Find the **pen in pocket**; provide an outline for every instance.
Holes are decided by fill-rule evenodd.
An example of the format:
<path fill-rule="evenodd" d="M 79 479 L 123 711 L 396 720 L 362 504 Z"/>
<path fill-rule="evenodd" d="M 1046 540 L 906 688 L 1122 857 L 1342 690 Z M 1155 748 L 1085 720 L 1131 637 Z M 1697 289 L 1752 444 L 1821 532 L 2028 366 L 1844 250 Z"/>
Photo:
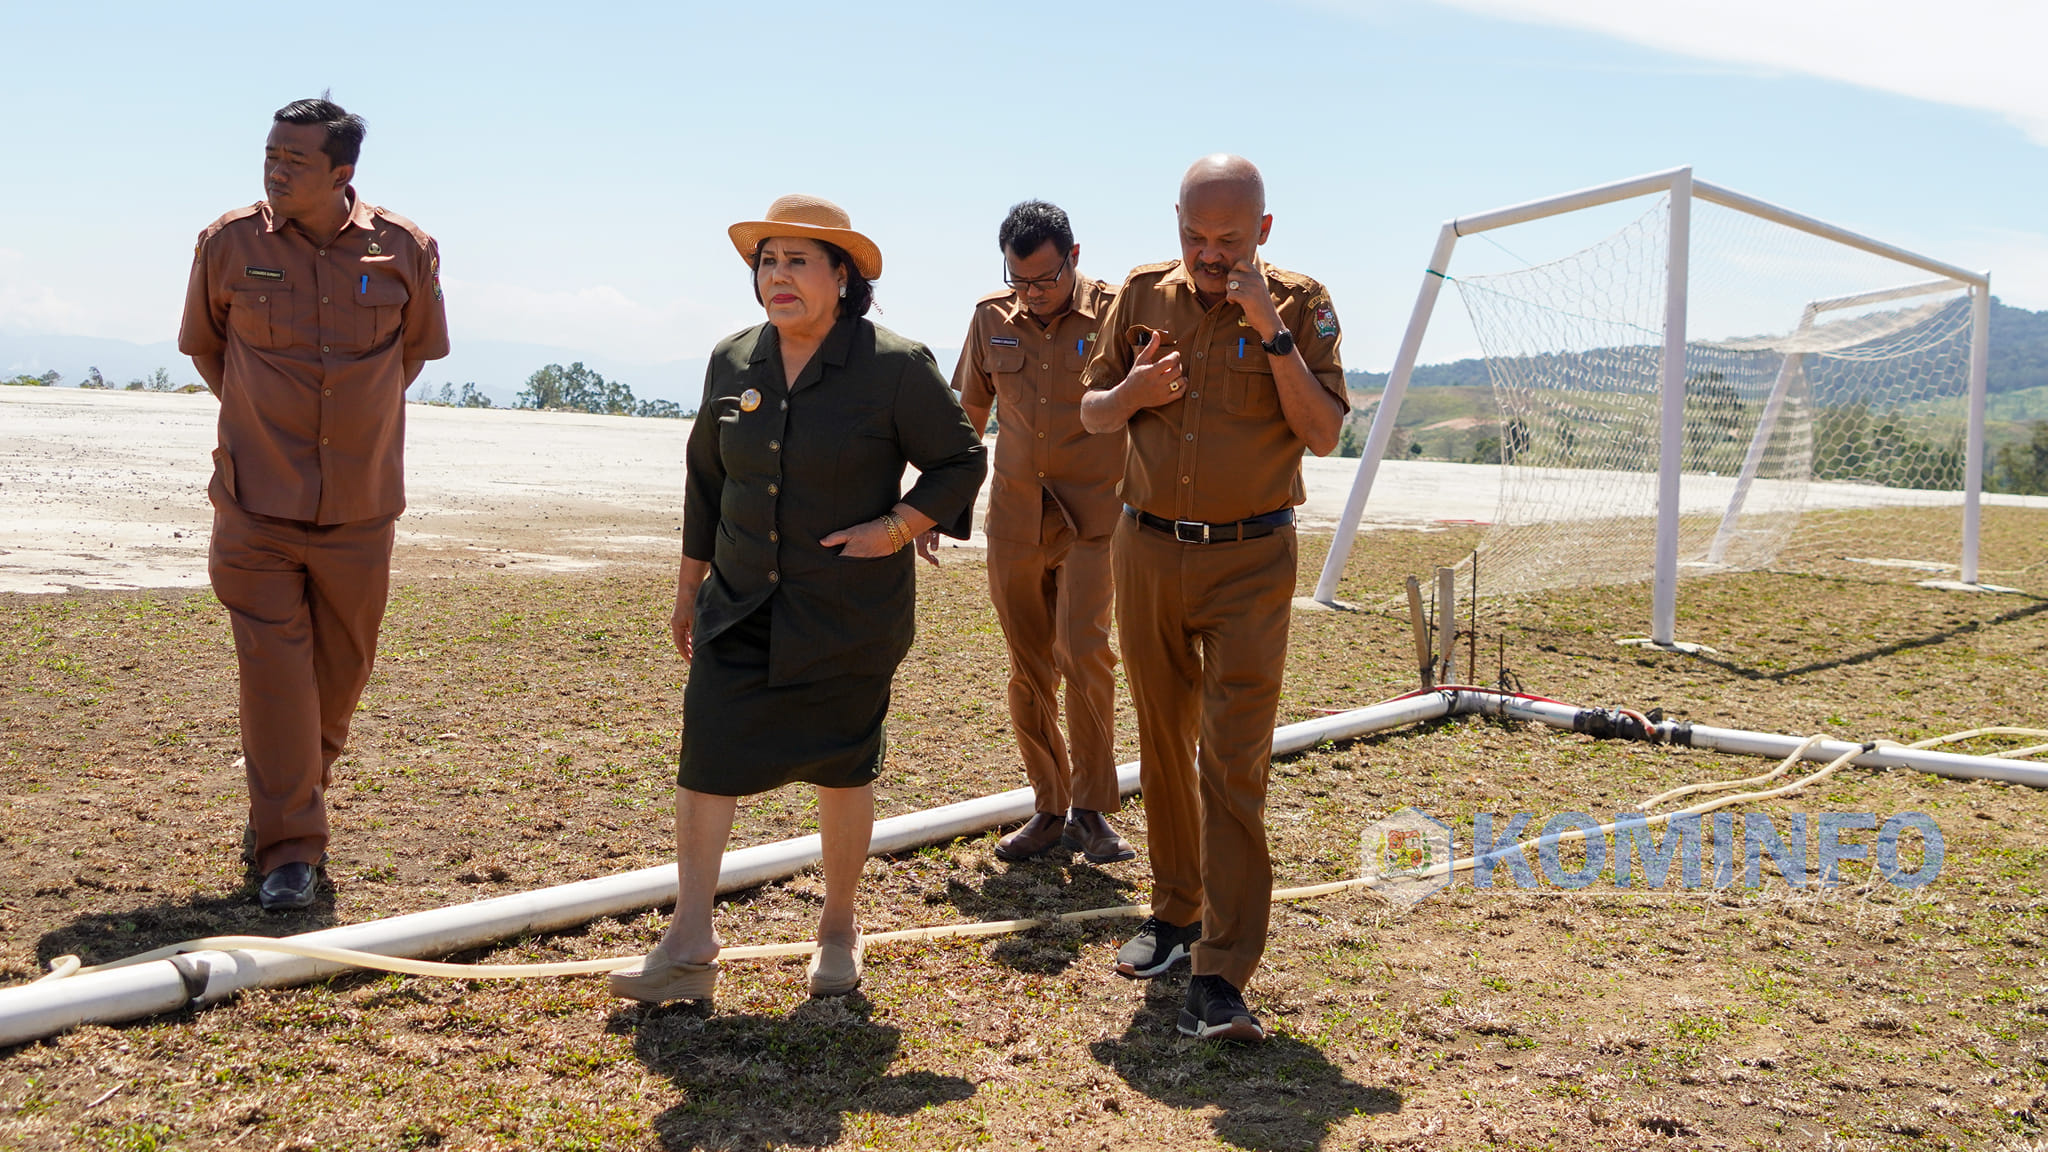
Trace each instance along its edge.
<path fill-rule="evenodd" d="M 1247 340 L 1243 337 L 1239 337 L 1237 343 L 1237 358 L 1242 359 L 1244 355 Z"/>
<path fill-rule="evenodd" d="M 360 277 L 359 282 L 359 294 L 366 294 L 367 290 L 367 282 L 368 278 L 366 274 Z M 1242 345 L 1242 339 L 1239 344 Z"/>
<path fill-rule="evenodd" d="M 1085 339 L 1077 339 L 1076 346 L 1077 356 L 1085 356 Z"/>

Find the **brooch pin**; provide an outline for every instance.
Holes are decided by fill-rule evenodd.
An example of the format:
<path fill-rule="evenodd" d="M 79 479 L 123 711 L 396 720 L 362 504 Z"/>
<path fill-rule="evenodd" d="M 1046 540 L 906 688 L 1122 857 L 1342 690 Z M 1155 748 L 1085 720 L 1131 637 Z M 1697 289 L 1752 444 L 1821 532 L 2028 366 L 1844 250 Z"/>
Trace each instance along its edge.
<path fill-rule="evenodd" d="M 761 395 L 756 389 L 748 388 L 741 393 L 739 400 L 740 409 L 745 412 L 751 412 L 757 409 L 761 402 Z"/>

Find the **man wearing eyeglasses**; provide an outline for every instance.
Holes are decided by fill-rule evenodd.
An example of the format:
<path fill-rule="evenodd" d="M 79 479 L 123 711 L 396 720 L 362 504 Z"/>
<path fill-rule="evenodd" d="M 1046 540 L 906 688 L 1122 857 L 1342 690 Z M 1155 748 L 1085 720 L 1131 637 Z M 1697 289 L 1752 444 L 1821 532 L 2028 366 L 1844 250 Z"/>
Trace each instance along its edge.
<path fill-rule="evenodd" d="M 1108 548 L 1121 508 L 1116 492 L 1124 461 L 1123 435 L 1093 436 L 1080 425 L 1081 375 L 1100 335 L 1098 320 L 1112 302 L 1113 290 L 1077 270 L 1079 252 L 1065 211 L 1033 199 L 1013 206 L 998 231 L 1008 289 L 978 300 L 953 380 L 971 424 L 984 431 L 993 406 L 998 430 L 986 526 L 991 597 L 1005 633 L 1011 666 L 1006 699 L 1037 809 L 1029 821 L 997 843 L 997 857 L 1018 862 L 1058 848 L 1077 851 L 1097 865 L 1131 859 L 1136 854 L 1104 817 L 1120 808 L 1113 752 L 1113 657 L 1108 640 L 1112 596 Z M 1067 735 L 1059 727 L 1059 690 L 1064 679 Z"/>

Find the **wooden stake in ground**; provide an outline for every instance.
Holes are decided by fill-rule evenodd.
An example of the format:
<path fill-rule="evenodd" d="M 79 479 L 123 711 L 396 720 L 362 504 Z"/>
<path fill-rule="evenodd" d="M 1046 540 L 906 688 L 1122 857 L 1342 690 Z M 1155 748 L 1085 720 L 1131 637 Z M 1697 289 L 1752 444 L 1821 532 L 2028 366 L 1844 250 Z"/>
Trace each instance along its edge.
<path fill-rule="evenodd" d="M 1434 663 L 1429 638 L 1427 620 L 1422 603 L 1419 580 L 1410 574 L 1405 579 L 1416 656 L 1421 688 L 1427 690 L 1434 686 Z"/>
<path fill-rule="evenodd" d="M 1448 567 L 1438 567 L 1436 571 L 1438 593 L 1437 598 L 1438 626 L 1438 649 L 1442 654 L 1441 683 L 1452 684 L 1457 683 L 1455 657 L 1456 623 L 1455 610 L 1456 600 L 1455 569 Z"/>
<path fill-rule="evenodd" d="M 1468 635 L 1468 673 L 1478 684 L 1477 641 L 1478 625 L 1477 618 L 1479 602 L 1479 563 L 1476 549 L 1470 555 L 1471 571 L 1471 602 L 1469 618 L 1470 628 Z"/>

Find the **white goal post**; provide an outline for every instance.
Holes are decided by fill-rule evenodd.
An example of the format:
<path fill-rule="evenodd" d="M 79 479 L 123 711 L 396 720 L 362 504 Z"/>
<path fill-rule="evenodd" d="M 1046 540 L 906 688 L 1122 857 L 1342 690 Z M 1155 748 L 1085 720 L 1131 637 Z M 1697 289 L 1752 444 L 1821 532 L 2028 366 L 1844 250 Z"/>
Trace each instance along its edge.
<path fill-rule="evenodd" d="M 1639 197 L 1669 194 L 1668 231 L 1665 241 L 1661 352 L 1656 378 L 1656 511 L 1650 644 L 1675 648 L 1680 522 L 1687 412 L 1688 294 L 1694 200 L 1703 201 L 1939 277 L 1934 281 L 1807 301 L 1797 332 L 1804 334 L 1823 313 L 1944 292 L 1969 294 L 1969 338 L 1962 485 L 1961 580 L 1977 585 L 1981 487 L 1985 455 L 1985 403 L 1990 303 L 1990 274 L 1958 267 L 1695 178 L 1690 167 L 1682 167 L 1446 221 L 1440 230 L 1313 598 L 1331 606 L 1377 472 L 1384 457 L 1458 238 Z M 1716 561 L 1726 547 L 1803 356 L 1787 351 L 1748 446 L 1742 469 L 1712 541 Z"/>

